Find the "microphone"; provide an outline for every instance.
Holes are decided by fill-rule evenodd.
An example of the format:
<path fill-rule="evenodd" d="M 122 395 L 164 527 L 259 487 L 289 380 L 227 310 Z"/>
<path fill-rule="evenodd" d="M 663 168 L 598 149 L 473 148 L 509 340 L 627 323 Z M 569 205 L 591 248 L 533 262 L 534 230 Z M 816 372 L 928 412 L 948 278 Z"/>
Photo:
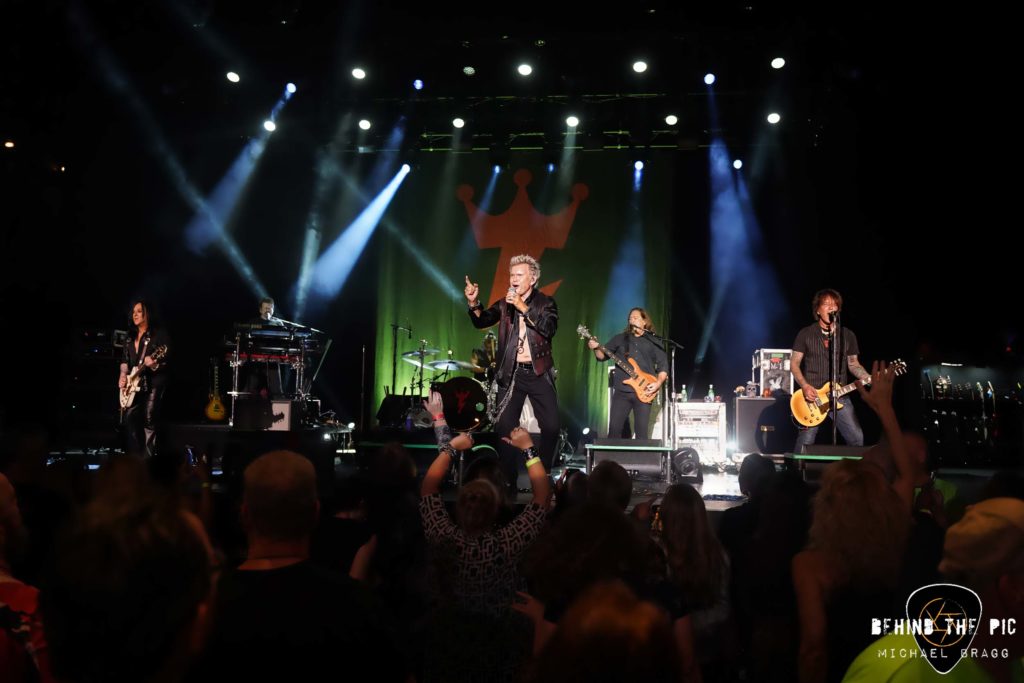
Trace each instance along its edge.
<path fill-rule="evenodd" d="M 646 329 L 630 323 L 630 327 L 634 330 L 638 330 L 641 334 L 641 336 L 646 334 L 649 332 Z"/>
<path fill-rule="evenodd" d="M 836 311 L 830 311 L 828 315 L 828 318 L 830 323 L 834 323 L 837 313 Z"/>

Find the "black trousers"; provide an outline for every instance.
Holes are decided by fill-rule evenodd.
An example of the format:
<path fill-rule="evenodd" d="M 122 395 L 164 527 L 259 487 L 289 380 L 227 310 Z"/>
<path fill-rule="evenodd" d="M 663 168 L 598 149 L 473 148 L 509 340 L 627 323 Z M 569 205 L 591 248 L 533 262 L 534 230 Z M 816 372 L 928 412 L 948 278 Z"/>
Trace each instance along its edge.
<path fill-rule="evenodd" d="M 525 399 L 529 397 L 541 432 L 540 443 L 535 445 L 546 470 L 550 472 L 559 435 L 560 425 L 556 391 L 550 373 L 538 377 L 531 366 L 516 365 L 512 396 L 494 428 L 499 437 L 506 437 L 519 423 Z M 515 488 L 519 470 L 526 471 L 521 451 L 500 441 L 498 447 L 502 469 L 508 479 L 510 488 Z M 496 400 L 502 401 L 509 387 L 499 387 Z"/>
<path fill-rule="evenodd" d="M 266 390 L 267 398 L 277 398 L 284 395 L 284 389 L 288 382 L 288 367 L 278 363 L 264 362 L 251 362 L 246 365 L 246 376 L 243 390 L 249 392 L 250 397 L 256 397 Z"/>
<path fill-rule="evenodd" d="M 639 400 L 635 392 L 630 388 L 621 389 L 614 388 L 610 409 L 609 428 L 608 436 L 612 438 L 630 437 L 628 421 L 629 413 L 633 411 L 633 430 L 637 439 L 647 439 L 652 405 Z"/>
<path fill-rule="evenodd" d="M 157 446 L 157 423 L 159 419 L 165 386 L 159 385 L 137 394 L 133 403 L 125 412 L 125 417 L 127 452 L 140 455 L 151 456 L 155 454 Z"/>

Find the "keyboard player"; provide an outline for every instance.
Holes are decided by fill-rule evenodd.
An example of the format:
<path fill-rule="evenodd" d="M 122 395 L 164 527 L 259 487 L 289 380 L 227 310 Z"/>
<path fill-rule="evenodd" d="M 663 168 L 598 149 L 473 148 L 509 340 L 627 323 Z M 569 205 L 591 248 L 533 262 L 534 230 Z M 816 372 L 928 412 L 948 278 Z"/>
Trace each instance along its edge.
<path fill-rule="evenodd" d="M 245 376 L 244 389 L 250 397 L 279 398 L 284 395 L 284 387 L 288 384 L 290 368 L 278 362 L 264 360 L 247 362 L 244 368 Z M 250 324 L 265 327 L 284 327 L 283 321 L 274 317 L 275 303 L 271 297 L 263 297 L 259 303 L 259 317 L 249 320 Z"/>

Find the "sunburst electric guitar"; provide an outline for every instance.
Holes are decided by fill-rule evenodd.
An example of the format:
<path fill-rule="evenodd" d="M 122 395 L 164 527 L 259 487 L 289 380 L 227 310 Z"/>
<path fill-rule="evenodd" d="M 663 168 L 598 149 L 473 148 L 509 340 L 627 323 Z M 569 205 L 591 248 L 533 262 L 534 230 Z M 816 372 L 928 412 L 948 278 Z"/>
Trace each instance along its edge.
<path fill-rule="evenodd" d="M 597 341 L 599 345 L 598 348 L 622 370 L 629 376 L 622 382 L 633 387 L 639 400 L 645 403 L 651 403 L 659 392 L 648 393 L 646 387 L 657 382 L 657 378 L 651 374 L 641 371 L 634 358 L 627 358 L 628 363 L 610 351 L 597 340 L 590 332 L 586 326 L 581 324 L 577 328 L 577 332 L 583 339 Z"/>
<path fill-rule="evenodd" d="M 830 408 L 830 384 L 828 382 L 816 391 L 817 395 L 814 401 L 807 400 L 802 390 L 797 390 L 792 396 L 790 402 L 793 418 L 801 425 L 805 427 L 815 427 L 822 423 L 828 415 Z M 835 391 L 837 399 L 857 389 L 859 385 L 870 385 L 870 376 L 862 380 L 858 380 L 840 387 Z M 889 368 L 893 370 L 897 376 L 906 373 L 907 367 L 905 361 L 898 359 L 889 364 Z M 844 404 L 837 402 L 837 410 L 843 409 Z"/>
<path fill-rule="evenodd" d="M 217 364 L 213 362 L 213 379 L 212 390 L 209 396 L 209 401 L 205 408 L 205 414 L 208 419 L 212 421 L 220 421 L 226 418 L 225 408 L 222 398 L 219 392 L 219 369 Z"/>

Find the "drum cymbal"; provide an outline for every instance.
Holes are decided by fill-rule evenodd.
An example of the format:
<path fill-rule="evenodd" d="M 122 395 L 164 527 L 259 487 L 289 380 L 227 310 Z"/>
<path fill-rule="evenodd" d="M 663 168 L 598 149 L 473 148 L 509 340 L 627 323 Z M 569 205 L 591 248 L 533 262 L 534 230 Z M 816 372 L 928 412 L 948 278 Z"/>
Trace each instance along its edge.
<path fill-rule="evenodd" d="M 425 367 L 428 365 L 423 362 L 419 356 L 408 356 L 403 353 L 402 360 L 411 364 L 417 367 Z"/>
<path fill-rule="evenodd" d="M 452 359 L 447 359 L 443 360 L 439 360 L 426 363 L 427 367 L 438 371 L 445 370 L 451 371 L 468 370 L 481 371 L 473 363 L 465 361 Z"/>
<path fill-rule="evenodd" d="M 403 358 L 434 356 L 441 352 L 439 351 L 441 350 L 427 347 L 426 348 L 418 349 L 405 352 L 401 354 Z"/>

